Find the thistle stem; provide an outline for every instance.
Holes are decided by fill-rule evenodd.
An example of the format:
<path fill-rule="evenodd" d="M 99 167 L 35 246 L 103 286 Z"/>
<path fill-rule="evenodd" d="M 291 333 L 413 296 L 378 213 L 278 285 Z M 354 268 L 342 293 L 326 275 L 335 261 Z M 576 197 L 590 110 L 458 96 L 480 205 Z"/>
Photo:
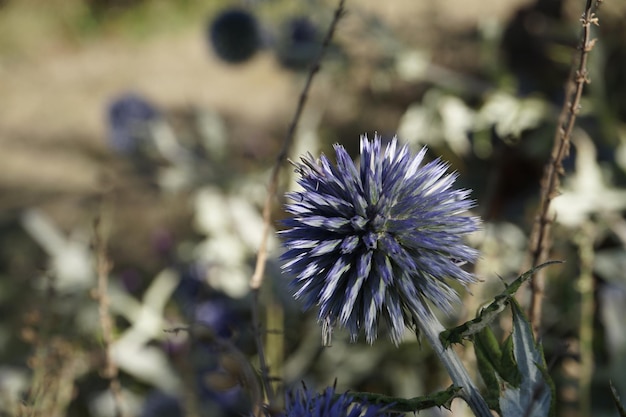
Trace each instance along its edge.
<path fill-rule="evenodd" d="M 436 355 L 441 361 L 451 377 L 453 384 L 461 388 L 460 395 L 467 403 L 473 412 L 478 417 L 491 417 L 493 416 L 487 404 L 472 380 L 460 359 L 451 347 L 445 348 L 442 343 L 439 337 L 440 333 L 446 329 L 434 315 L 429 307 L 423 302 L 421 311 L 415 315 L 415 320 L 420 330 L 430 344 Z"/>

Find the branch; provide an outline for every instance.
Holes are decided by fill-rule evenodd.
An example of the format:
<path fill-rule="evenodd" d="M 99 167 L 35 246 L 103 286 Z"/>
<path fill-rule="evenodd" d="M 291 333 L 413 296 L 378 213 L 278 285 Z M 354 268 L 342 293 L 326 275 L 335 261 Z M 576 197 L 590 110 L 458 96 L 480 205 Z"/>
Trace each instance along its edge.
<path fill-rule="evenodd" d="M 305 84 L 301 92 L 294 116 L 289 126 L 280 152 L 277 157 L 271 174 L 270 181 L 263 209 L 263 230 L 255 267 L 250 283 L 252 291 L 252 317 L 263 382 L 270 404 L 274 404 L 275 396 L 271 383 L 260 334 L 259 311 L 259 291 L 262 285 L 267 259 L 267 246 L 271 222 L 271 212 L 272 202 L 277 192 L 279 175 L 282 167 L 286 160 L 294 140 L 295 132 L 305 106 L 315 74 L 319 71 L 323 57 L 333 37 L 338 23 L 344 12 L 345 0 L 339 0 L 334 16 L 317 57 L 309 70 Z"/>
<path fill-rule="evenodd" d="M 111 268 L 111 263 L 106 254 L 106 242 L 101 229 L 101 220 L 99 217 L 94 220 L 93 230 L 94 236 L 94 249 L 96 256 L 97 290 L 95 294 L 99 305 L 99 315 L 102 334 L 105 359 L 104 367 L 102 371 L 103 377 L 109 381 L 109 386 L 113 399 L 115 417 L 123 417 L 122 396 L 121 386 L 118 375 L 118 370 L 117 366 L 111 357 L 111 347 L 113 343 L 113 327 L 109 309 L 108 288 L 108 278 Z"/>
<path fill-rule="evenodd" d="M 529 250 L 532 268 L 544 263 L 547 259 L 551 245 L 550 238 L 550 228 L 552 220 L 549 216 L 549 210 L 552 200 L 557 196 L 560 183 L 560 178 L 563 174 L 562 160 L 569 154 L 570 140 L 577 116 L 580 110 L 580 101 L 584 86 L 590 82 L 587 69 L 588 55 L 598 39 L 591 39 L 591 25 L 598 25 L 598 19 L 595 13 L 603 0 L 587 0 L 584 12 L 580 20 L 582 24 L 581 43 L 575 56 L 578 65 L 573 65 L 566 89 L 566 94 L 555 134 L 553 148 L 549 160 L 544 169 L 544 173 L 541 182 L 541 191 L 540 202 L 531 233 Z M 541 271 L 530 281 L 531 295 L 531 304 L 529 310 L 529 316 L 535 335 L 538 335 L 541 324 L 542 302 L 544 291 L 545 271 Z"/>
<path fill-rule="evenodd" d="M 338 23 L 344 12 L 344 8 L 345 0 L 340 0 L 332 21 L 322 45 L 319 54 L 310 69 L 304 86 L 299 98 L 296 110 L 285 137 L 283 143 L 280 153 L 278 155 L 272 171 L 268 190 L 264 204 L 263 211 L 264 228 L 261 242 L 253 275 L 251 279 L 250 285 L 253 290 L 258 290 L 262 285 L 267 257 L 267 244 L 271 220 L 271 203 L 277 191 L 278 185 L 278 177 L 283 164 L 286 160 L 290 149 L 293 143 L 296 129 L 300 118 L 304 109 L 314 77 L 320 68 L 322 59 L 334 35 Z"/>

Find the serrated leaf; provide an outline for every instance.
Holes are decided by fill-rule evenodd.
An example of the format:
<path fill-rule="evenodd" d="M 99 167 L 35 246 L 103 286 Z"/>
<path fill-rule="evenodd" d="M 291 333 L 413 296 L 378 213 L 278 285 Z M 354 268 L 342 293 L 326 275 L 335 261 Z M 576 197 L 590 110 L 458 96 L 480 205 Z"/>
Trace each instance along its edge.
<path fill-rule="evenodd" d="M 504 391 L 500 400 L 500 406 L 502 417 L 545 417 L 551 415 L 553 392 L 548 376 L 542 351 L 539 345 L 535 342 L 530 324 L 518 304 L 512 299 L 511 306 L 513 317 L 513 331 L 511 337 L 515 359 L 521 377 L 521 381 L 518 387 L 508 386 Z"/>
<path fill-rule="evenodd" d="M 531 277 L 534 273 L 543 268 L 552 264 L 559 263 L 563 261 L 548 261 L 529 270 L 521 275 L 504 289 L 504 291 L 497 295 L 491 303 L 480 311 L 477 317 L 454 328 L 443 331 L 440 335 L 440 339 L 445 348 L 451 344 L 456 343 L 460 343 L 465 339 L 469 339 L 476 334 L 485 328 L 503 311 L 522 284 Z"/>
<path fill-rule="evenodd" d="M 458 397 L 461 390 L 461 388 L 453 385 L 443 391 L 440 391 L 429 395 L 416 397 L 408 399 L 388 396 L 380 394 L 365 392 L 351 392 L 350 395 L 356 399 L 366 400 L 368 403 L 387 406 L 386 411 L 402 413 L 415 412 L 434 407 L 443 407 L 449 410 L 453 399 Z"/>
<path fill-rule="evenodd" d="M 510 296 L 504 293 L 495 297 L 494 301 L 480 311 L 477 317 L 452 329 L 443 331 L 440 335 L 440 339 L 446 349 L 450 344 L 457 343 L 461 343 L 463 339 L 470 339 L 471 337 L 487 327 L 505 308 L 509 301 Z"/>

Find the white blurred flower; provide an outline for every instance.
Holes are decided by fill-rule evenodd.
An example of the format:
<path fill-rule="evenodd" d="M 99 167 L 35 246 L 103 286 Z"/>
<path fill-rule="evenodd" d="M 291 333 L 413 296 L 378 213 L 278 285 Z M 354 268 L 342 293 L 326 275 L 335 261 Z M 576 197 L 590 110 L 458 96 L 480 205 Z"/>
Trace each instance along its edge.
<path fill-rule="evenodd" d="M 163 330 L 168 328 L 163 318 L 163 311 L 166 303 L 171 297 L 179 282 L 179 276 L 173 271 L 166 269 L 156 276 L 145 293 L 141 303 L 129 298 L 127 294 L 121 298 L 119 292 L 111 292 L 111 309 L 117 313 L 123 315 L 130 321 L 131 325 L 112 345 L 111 356 L 119 368 L 138 379 L 146 382 L 167 392 L 175 392 L 180 386 L 179 379 L 171 367 L 163 350 L 158 347 L 148 345 L 149 341 L 162 339 L 164 335 Z"/>
<path fill-rule="evenodd" d="M 556 221 L 568 227 L 576 227 L 589 218 L 591 214 L 606 214 L 615 213 L 626 209 L 626 191 L 611 187 L 604 178 L 596 159 L 597 151 L 592 141 L 583 131 L 578 131 L 573 139 L 576 150 L 576 156 L 575 173 L 566 180 L 561 194 L 555 198 L 552 204 L 552 210 L 557 214 Z"/>
<path fill-rule="evenodd" d="M 495 125 L 495 131 L 501 137 L 513 136 L 517 137 L 525 130 L 533 128 L 538 126 L 544 118 L 548 109 L 545 101 L 538 98 L 525 98 L 521 99 L 512 95 L 502 92 L 496 92 L 488 97 L 487 101 L 479 111 L 476 122 L 476 129 L 483 129 Z"/>
<path fill-rule="evenodd" d="M 21 221 L 24 228 L 49 256 L 50 270 L 52 277 L 52 284 L 57 292 L 62 293 L 81 291 L 95 286 L 95 275 L 93 259 L 89 246 L 88 240 L 80 237 L 78 231 L 68 238 L 63 233 L 43 211 L 36 209 L 29 209 L 22 214 Z"/>
<path fill-rule="evenodd" d="M 214 187 L 205 187 L 197 191 L 194 201 L 195 213 L 195 218 L 194 222 L 197 230 L 207 237 L 196 246 L 194 258 L 207 267 L 207 275 L 206 280 L 208 284 L 234 298 L 241 298 L 249 292 L 249 282 L 252 272 L 249 262 L 255 255 L 260 244 L 263 228 L 263 220 L 259 209 L 247 199 L 251 196 L 247 193 L 245 198 L 234 195 L 229 195 Z M 278 247 L 274 234 L 270 232 L 270 238 L 268 248 L 271 251 Z"/>

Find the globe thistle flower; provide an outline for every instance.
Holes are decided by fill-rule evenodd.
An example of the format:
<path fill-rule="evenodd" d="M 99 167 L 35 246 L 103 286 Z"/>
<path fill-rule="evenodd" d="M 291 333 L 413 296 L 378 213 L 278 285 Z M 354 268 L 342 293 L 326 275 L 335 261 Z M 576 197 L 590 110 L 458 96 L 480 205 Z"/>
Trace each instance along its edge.
<path fill-rule="evenodd" d="M 390 414 L 385 412 L 385 407 L 378 405 L 369 404 L 365 402 L 355 402 L 354 398 L 347 393 L 336 395 L 334 387 L 328 387 L 321 395 L 307 390 L 298 390 L 290 394 L 287 399 L 285 414 L 279 414 L 280 417 L 375 417 L 390 416 Z"/>
<path fill-rule="evenodd" d="M 462 269 L 462 264 L 476 260 L 477 252 L 463 243 L 463 236 L 479 228 L 479 220 L 465 213 L 475 204 L 468 197 L 470 191 L 451 188 L 457 175 L 448 172 L 448 164 L 438 159 L 423 165 L 426 147 L 414 156 L 407 146 L 399 146 L 396 137 L 384 148 L 378 135 L 372 141 L 362 135 L 360 145 L 360 167 L 356 166 L 342 146 L 335 144 L 336 166 L 323 155 L 317 161 L 309 154 L 295 164 L 303 190 L 286 194 L 293 201 L 285 206 L 292 216 L 283 223 L 288 227 L 281 233 L 287 249 L 283 256 L 283 269 L 295 275 L 292 285 L 296 288 L 295 297 L 303 300 L 305 309 L 319 306 L 318 320 L 323 324 L 324 339 L 329 341 L 333 324 L 348 328 L 353 341 L 363 328 L 369 344 L 376 339 L 381 320 L 387 324 L 392 341 L 398 345 L 406 326 L 426 314 L 428 302 L 447 312 L 459 297 L 449 284 L 450 279 L 465 285 L 475 281 L 474 276 Z"/>

